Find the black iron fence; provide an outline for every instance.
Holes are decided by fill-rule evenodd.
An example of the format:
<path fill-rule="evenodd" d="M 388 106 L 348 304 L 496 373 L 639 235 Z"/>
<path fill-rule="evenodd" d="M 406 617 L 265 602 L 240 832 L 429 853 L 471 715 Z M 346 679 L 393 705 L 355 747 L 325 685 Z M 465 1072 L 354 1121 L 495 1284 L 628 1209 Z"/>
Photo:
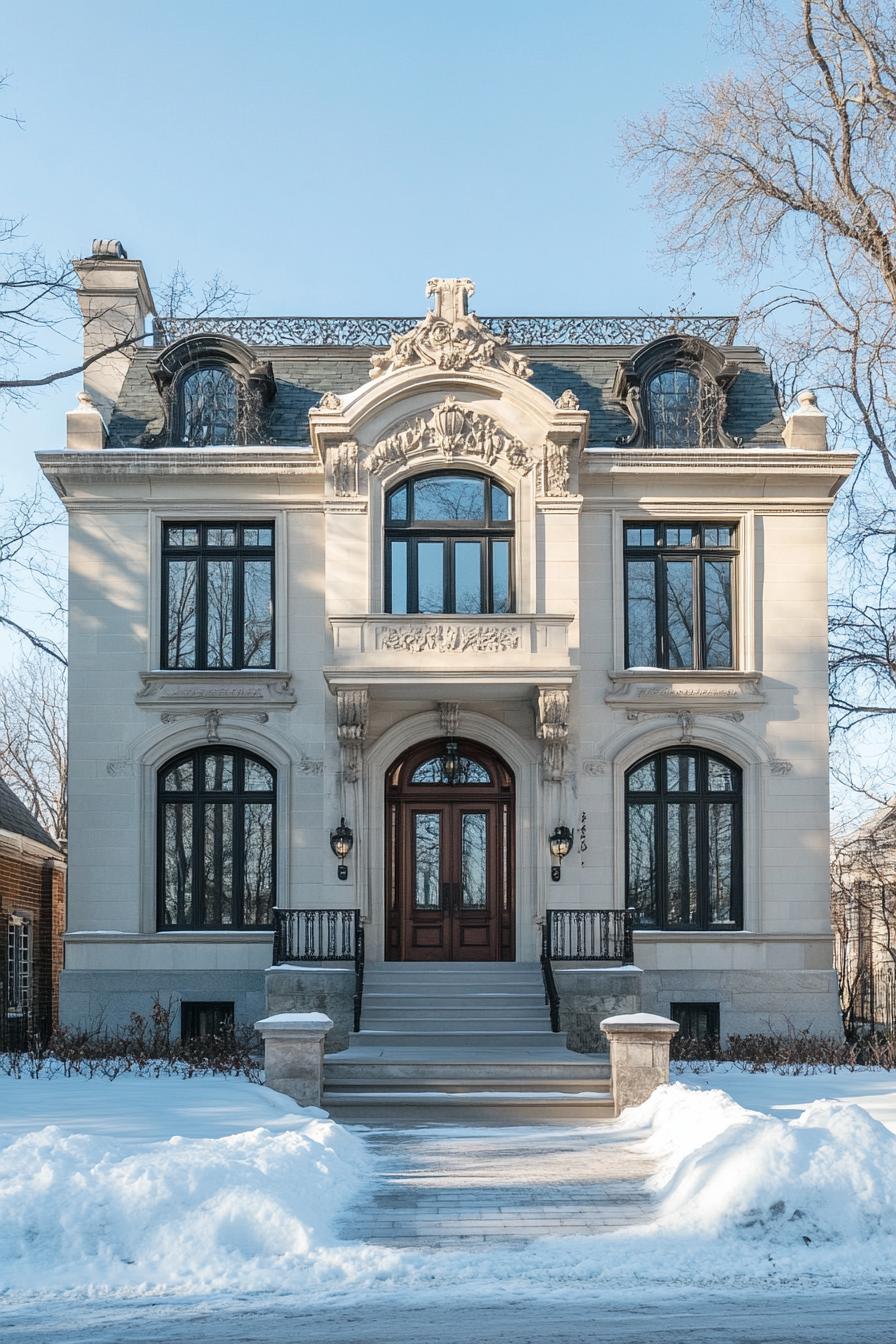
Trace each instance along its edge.
<path fill-rule="evenodd" d="M 0 1011 L 0 1053 L 29 1049 L 46 1041 L 52 1032 L 51 1024 L 47 1015 L 37 1012 L 29 1008 L 25 1011 Z"/>
<path fill-rule="evenodd" d="M 549 1005 L 552 1031 L 560 1031 L 560 1002 L 552 965 L 552 961 L 581 962 L 614 962 L 627 965 L 633 962 L 633 911 L 589 909 L 585 910 L 550 910 L 546 912 L 542 933 L 541 965 L 545 991 L 545 1001 Z"/>
<path fill-rule="evenodd" d="M 866 970 L 857 974 L 850 988 L 849 1000 L 844 1007 L 847 1029 L 872 1030 L 896 1030 L 896 967 L 883 967 L 875 970 Z"/>
<path fill-rule="evenodd" d="M 359 911 L 340 909 L 278 909 L 274 910 L 274 933 L 273 964 L 345 962 L 353 964 L 355 969 L 354 1030 L 360 1029 L 364 971 L 364 930 Z"/>

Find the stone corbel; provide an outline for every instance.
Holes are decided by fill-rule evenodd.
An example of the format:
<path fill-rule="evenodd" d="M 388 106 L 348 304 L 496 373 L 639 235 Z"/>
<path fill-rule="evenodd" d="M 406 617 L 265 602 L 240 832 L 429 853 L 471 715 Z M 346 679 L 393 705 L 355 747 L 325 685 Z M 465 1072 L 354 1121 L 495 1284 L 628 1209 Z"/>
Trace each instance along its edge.
<path fill-rule="evenodd" d="M 369 694 L 366 688 L 338 689 L 336 693 L 337 703 L 337 733 L 341 749 L 343 778 L 346 783 L 355 783 L 360 779 L 363 763 L 363 752 L 369 720 Z"/>
<path fill-rule="evenodd" d="M 564 777 L 566 752 L 569 736 L 569 691 L 567 687 L 539 686 L 536 716 L 536 736 L 542 743 L 542 767 L 543 779 L 547 782 L 562 782 Z"/>
<path fill-rule="evenodd" d="M 328 454 L 330 467 L 330 476 L 333 494 L 338 498 L 347 498 L 356 497 L 358 493 L 358 468 L 359 448 L 355 439 L 347 439 L 330 445 Z"/>
<path fill-rule="evenodd" d="M 541 470 L 541 494 L 546 497 L 555 498 L 566 498 L 570 495 L 571 457 L 570 445 L 565 442 L 548 439 L 544 446 L 544 455 Z"/>

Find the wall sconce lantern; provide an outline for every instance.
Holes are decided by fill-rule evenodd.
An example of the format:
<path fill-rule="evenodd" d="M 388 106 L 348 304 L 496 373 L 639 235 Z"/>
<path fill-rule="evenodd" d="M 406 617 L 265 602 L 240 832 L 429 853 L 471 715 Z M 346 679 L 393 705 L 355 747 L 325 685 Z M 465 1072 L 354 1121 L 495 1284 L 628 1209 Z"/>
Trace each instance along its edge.
<path fill-rule="evenodd" d="M 339 826 L 330 835 L 330 844 L 333 851 L 340 861 L 337 870 L 338 880 L 348 880 L 348 868 L 344 861 L 351 850 L 353 843 L 353 832 L 346 822 L 344 817 L 341 817 Z"/>
<path fill-rule="evenodd" d="M 573 833 L 568 826 L 558 824 L 549 837 L 549 842 L 552 859 L 557 861 L 551 865 L 551 880 L 559 883 L 561 875 L 561 865 L 563 858 L 569 854 L 573 843 Z"/>
<path fill-rule="evenodd" d="M 458 780 L 460 769 L 460 762 L 458 742 L 452 738 L 445 741 L 441 758 L 441 769 L 444 780 L 450 785 L 455 784 Z"/>

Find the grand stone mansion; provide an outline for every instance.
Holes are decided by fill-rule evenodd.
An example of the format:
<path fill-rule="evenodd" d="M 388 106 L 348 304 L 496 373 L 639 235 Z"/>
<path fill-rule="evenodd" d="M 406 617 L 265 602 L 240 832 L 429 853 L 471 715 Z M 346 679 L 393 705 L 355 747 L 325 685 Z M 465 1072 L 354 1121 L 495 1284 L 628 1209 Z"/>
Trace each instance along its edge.
<path fill-rule="evenodd" d="M 144 268 L 115 242 L 98 242 L 78 267 L 88 367 L 64 448 L 38 456 L 70 519 L 71 802 L 69 904 L 60 1000 L 63 1021 L 119 1023 L 158 997 L 180 1008 L 185 1033 L 264 1015 L 266 968 L 290 965 L 292 1001 L 326 1006 L 345 1042 L 339 975 L 359 1025 L 363 967 L 383 998 L 407 961 L 423 983 L 455 963 L 541 963 L 552 1016 L 582 1050 L 595 1044 L 594 1016 L 613 1004 L 677 1017 L 685 1031 L 839 1030 L 829 911 L 826 620 L 826 516 L 854 458 L 827 446 L 825 418 L 808 392 L 785 422 L 767 364 L 725 318 L 476 317 L 469 279 L 430 279 L 427 312 L 419 318 L 156 318 Z"/>

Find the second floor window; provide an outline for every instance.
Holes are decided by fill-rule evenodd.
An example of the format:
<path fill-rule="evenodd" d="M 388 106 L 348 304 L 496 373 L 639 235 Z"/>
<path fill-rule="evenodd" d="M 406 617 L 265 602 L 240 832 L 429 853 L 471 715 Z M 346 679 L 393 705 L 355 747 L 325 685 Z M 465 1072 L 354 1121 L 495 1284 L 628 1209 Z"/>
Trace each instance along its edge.
<path fill-rule="evenodd" d="M 274 666 L 273 593 L 273 523 L 165 523 L 163 535 L 162 666 L 173 669 L 227 669 L 266 668 Z"/>
<path fill-rule="evenodd" d="M 513 611 L 513 519 L 511 495 L 496 482 L 485 476 L 455 472 L 440 472 L 406 481 L 387 495 L 385 528 L 386 568 L 385 596 L 387 610 L 393 613 L 508 613 Z"/>
<path fill-rule="evenodd" d="M 624 527 L 626 667 L 677 669 L 731 669 L 734 665 L 733 594 L 737 536 L 731 524 L 686 523 L 628 524 Z"/>

